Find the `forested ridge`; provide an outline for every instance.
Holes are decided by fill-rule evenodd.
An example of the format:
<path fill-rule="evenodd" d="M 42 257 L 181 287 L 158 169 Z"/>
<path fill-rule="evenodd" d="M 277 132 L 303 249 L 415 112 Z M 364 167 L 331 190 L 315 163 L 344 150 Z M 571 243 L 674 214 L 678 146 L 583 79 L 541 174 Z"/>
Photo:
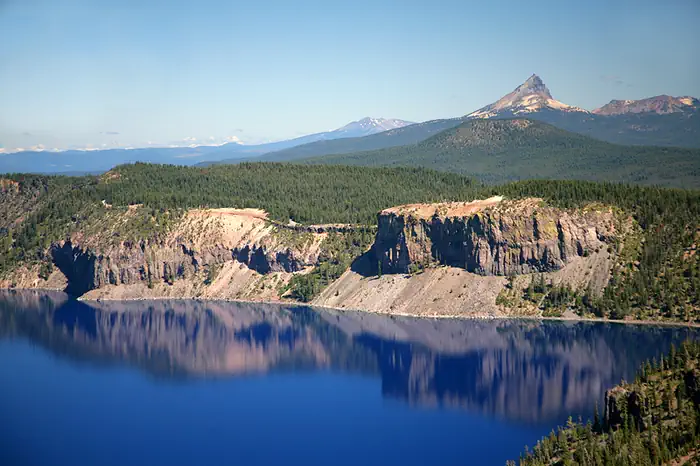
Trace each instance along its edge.
<path fill-rule="evenodd" d="M 275 163 L 246 163 L 235 166 L 221 166 L 202 168 L 140 164 L 121 166 L 104 176 L 96 188 L 102 198 L 115 205 L 141 203 L 153 208 L 230 207 L 248 207 L 265 209 L 274 219 L 286 222 L 290 219 L 302 223 L 353 223 L 374 224 L 377 212 L 385 207 L 412 202 L 434 202 L 454 198 L 471 198 L 479 193 L 480 185 L 467 177 L 417 168 L 385 168 L 369 170 L 365 168 L 345 166 L 317 167 Z"/>
<path fill-rule="evenodd" d="M 45 252 L 51 242 L 64 238 L 69 232 L 99 225 L 100 218 L 116 210 L 124 211 L 129 205 L 142 204 L 145 208 L 137 210 L 142 216 L 130 222 L 141 225 L 131 233 L 147 238 L 161 232 L 187 208 L 264 208 L 272 218 L 286 224 L 290 219 L 303 224 L 340 223 L 375 225 L 378 210 L 394 205 L 412 202 L 436 202 L 453 199 L 472 199 L 482 191 L 480 184 L 460 175 L 413 168 L 373 168 L 330 166 L 309 167 L 300 165 L 257 163 L 200 168 L 138 163 L 120 166 L 101 176 L 71 177 L 19 174 L 5 175 L 8 185 L 0 194 L 0 272 L 12 269 L 18 262 L 47 260 Z M 113 206 L 110 210 L 105 209 L 103 203 Z M 128 238 L 122 234 L 121 239 L 140 239 Z"/>
<path fill-rule="evenodd" d="M 546 178 L 625 182 L 674 187 L 700 187 L 700 149 L 642 146 L 627 146 L 608 143 L 556 128 L 545 123 L 527 119 L 469 120 L 454 128 L 448 129 L 419 143 L 376 150 L 307 158 L 303 162 L 311 164 L 341 164 L 371 166 L 417 166 L 464 174 L 492 184 L 518 180 Z"/>
<path fill-rule="evenodd" d="M 539 121 L 563 130 L 561 134 L 583 135 L 589 150 L 597 150 L 619 146 L 653 146 L 695 148 L 700 148 L 700 113 L 696 111 L 692 114 L 680 113 L 659 115 L 649 112 L 638 114 L 631 113 L 610 116 L 576 112 L 544 111 L 527 114 L 528 119 Z M 318 141 L 264 154 L 255 160 L 262 161 L 291 161 L 315 157 L 342 154 L 357 154 L 370 151 L 379 155 L 400 154 L 406 148 L 425 140 L 434 135 L 469 121 L 490 121 L 488 120 L 470 120 L 466 117 L 436 120 L 416 124 L 368 136 Z M 240 159 L 232 158 L 214 162 L 204 162 L 200 165 L 239 163 Z M 379 160 L 371 160 L 372 164 L 378 164 Z M 505 114 L 498 119 L 507 119 Z M 379 149 L 398 149 L 381 151 Z M 653 149 L 660 154 L 664 152 Z M 468 167 L 459 167 L 463 170 Z"/>
<path fill-rule="evenodd" d="M 631 383 L 623 382 L 606 393 L 606 401 L 602 415 L 597 407 L 594 419 L 586 423 L 574 421 L 570 418 L 566 426 L 560 427 L 538 442 L 531 452 L 526 451 L 518 461 L 521 466 L 569 465 L 602 466 L 626 466 L 674 464 L 694 465 L 700 463 L 700 343 L 687 341 L 678 349 L 672 347 L 670 354 L 659 361 L 649 361 L 641 367 L 635 381 Z M 509 460 L 508 465 L 514 466 L 515 462 Z"/>
<path fill-rule="evenodd" d="M 463 117 L 453 119 L 443 119 L 414 124 L 366 136 L 334 139 L 317 141 L 265 154 L 255 160 L 269 162 L 292 161 L 317 156 L 333 154 L 339 154 L 380 149 L 390 147 L 406 145 L 419 142 L 433 135 L 450 128 L 457 126 L 464 121 Z M 204 162 L 202 165 L 238 163 L 237 159 L 229 159 L 211 163 Z"/>
<path fill-rule="evenodd" d="M 275 219 L 285 223 L 290 219 L 306 224 L 325 223 L 375 224 L 377 212 L 388 207 L 415 202 L 466 201 L 498 194 L 511 198 L 540 197 L 561 208 L 577 208 L 593 203 L 613 206 L 632 218 L 638 226 L 638 235 L 610 245 L 618 258 L 611 281 L 602 296 L 564 296 L 565 304 L 583 315 L 619 318 L 660 318 L 688 321 L 700 321 L 700 256 L 697 252 L 700 200 L 700 191 L 581 181 L 524 181 L 495 186 L 481 184 L 461 175 L 418 168 L 376 168 L 320 165 L 314 166 L 272 163 L 247 163 L 201 168 L 140 164 L 121 166 L 99 177 L 58 177 L 31 175 L 8 175 L 1 194 L 0 213 L 0 273 L 26 262 L 47 262 L 47 248 L 70 233 L 96 225 L 107 212 L 102 203 L 112 204 L 111 213 L 133 204 L 143 204 L 140 216 L 131 222 L 129 234 L 119 237 L 149 238 L 167 229 L 185 209 L 204 207 L 251 207 L 265 209 Z M 319 280 L 300 284 L 300 297 L 307 298 L 317 292 L 323 283 L 336 277 L 352 258 L 345 257 L 342 261 L 328 264 L 305 280 Z M 355 241 L 354 249 L 368 241 Z"/>

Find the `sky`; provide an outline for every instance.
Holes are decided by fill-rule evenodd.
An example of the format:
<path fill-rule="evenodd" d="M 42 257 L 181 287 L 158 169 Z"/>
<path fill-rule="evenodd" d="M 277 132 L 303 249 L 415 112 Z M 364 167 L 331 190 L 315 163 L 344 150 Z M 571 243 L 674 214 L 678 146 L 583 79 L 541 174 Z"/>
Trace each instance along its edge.
<path fill-rule="evenodd" d="M 251 143 L 285 139 L 333 129 L 366 116 L 422 121 L 464 115 L 500 98 L 536 72 L 544 81 L 557 100 L 591 110 L 613 99 L 637 99 L 660 94 L 700 96 L 700 0 L 677 0 L 499 1 L 436 0 L 430 1 L 236 0 L 0 0 L 0 148 L 142 147 L 152 144 L 178 144 L 236 140 Z"/>

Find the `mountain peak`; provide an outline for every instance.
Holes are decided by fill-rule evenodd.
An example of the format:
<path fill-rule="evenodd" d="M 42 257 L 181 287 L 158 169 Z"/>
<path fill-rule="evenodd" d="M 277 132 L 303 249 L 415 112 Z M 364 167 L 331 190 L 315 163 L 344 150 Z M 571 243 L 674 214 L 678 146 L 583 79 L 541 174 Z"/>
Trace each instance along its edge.
<path fill-rule="evenodd" d="M 542 80 L 538 75 L 534 74 L 512 92 L 506 95 L 494 103 L 484 107 L 466 116 L 473 118 L 490 118 L 498 116 L 521 116 L 525 114 L 546 110 L 552 110 L 570 112 L 574 111 L 579 112 L 586 112 L 585 110 L 565 104 L 554 99 L 549 90 Z"/>
<path fill-rule="evenodd" d="M 591 113 L 607 116 L 625 114 L 651 113 L 662 114 L 690 112 L 700 109 L 700 101 L 693 97 L 688 96 L 676 97 L 665 95 L 660 95 L 654 97 L 638 100 L 613 100 L 602 107 L 596 109 Z"/>
<path fill-rule="evenodd" d="M 350 123 L 332 132 L 335 133 L 353 133 L 353 136 L 372 134 L 402 127 L 413 124 L 412 122 L 396 119 L 391 119 L 368 117 L 366 117 Z"/>
<path fill-rule="evenodd" d="M 552 98 L 550 91 L 539 76 L 535 74 L 533 74 L 522 84 L 516 88 L 515 92 L 519 92 L 525 94 L 536 94 L 541 95 L 550 99 Z"/>

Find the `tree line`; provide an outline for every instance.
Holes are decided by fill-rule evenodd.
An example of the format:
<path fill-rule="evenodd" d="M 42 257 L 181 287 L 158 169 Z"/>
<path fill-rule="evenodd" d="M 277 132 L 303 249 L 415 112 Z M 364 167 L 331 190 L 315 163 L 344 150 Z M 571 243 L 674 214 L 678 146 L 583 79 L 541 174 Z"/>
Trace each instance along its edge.
<path fill-rule="evenodd" d="M 623 383 L 606 393 L 607 404 L 602 416 L 596 406 L 594 419 L 586 423 L 569 419 L 566 426 L 561 426 L 539 441 L 532 451 L 527 451 L 518 459 L 521 466 L 569 465 L 602 466 L 625 466 L 675 464 L 670 462 L 686 455 L 691 462 L 685 464 L 697 464 L 700 459 L 700 357 L 700 342 L 685 341 L 678 350 L 673 346 L 669 355 L 658 361 L 648 361 L 640 369 L 635 381 L 631 383 Z M 508 461 L 507 466 L 515 466 L 515 461 Z"/>
<path fill-rule="evenodd" d="M 19 183 L 19 191 L 5 190 L 0 195 L 0 273 L 14 268 L 18 263 L 46 260 L 46 250 L 51 243 L 100 220 L 105 213 L 103 201 L 116 209 L 140 203 L 146 219 L 138 225 L 163 225 L 163 218 L 175 219 L 184 209 L 206 207 L 262 208 L 273 218 L 283 222 L 375 224 L 377 212 L 387 207 L 418 202 L 467 201 L 499 194 L 510 198 L 539 197 L 556 206 L 567 209 L 580 208 L 591 203 L 605 204 L 621 210 L 638 224 L 639 237 L 609 245 L 620 259 L 614 268 L 612 278 L 603 295 L 575 299 L 579 312 L 607 317 L 662 318 L 691 321 L 700 321 L 700 253 L 696 250 L 700 237 L 700 191 L 600 182 L 537 180 L 516 182 L 495 186 L 485 185 L 461 175 L 420 168 L 377 168 L 325 165 L 311 166 L 277 163 L 249 163 L 200 168 L 137 163 L 118 167 L 102 176 L 71 177 L 18 174 L 5 177 Z M 316 276 L 318 283 L 333 279 L 348 260 L 345 256 L 342 261 L 329 261 Z M 299 282 L 300 293 L 306 297 L 316 294 L 317 284 Z M 568 292 L 551 299 L 557 306 L 569 297 Z M 144 230 L 138 233 L 146 236 L 157 232 Z"/>

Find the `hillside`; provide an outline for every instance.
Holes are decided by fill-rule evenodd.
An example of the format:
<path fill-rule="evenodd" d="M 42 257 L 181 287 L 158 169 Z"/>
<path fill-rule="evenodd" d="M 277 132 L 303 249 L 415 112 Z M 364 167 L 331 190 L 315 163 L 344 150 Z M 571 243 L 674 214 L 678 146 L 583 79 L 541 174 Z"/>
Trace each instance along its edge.
<path fill-rule="evenodd" d="M 585 135 L 599 140 L 617 144 L 647 146 L 661 146 L 695 148 L 700 148 L 700 111 L 695 110 L 684 113 L 676 113 L 658 114 L 654 112 L 640 113 L 624 113 L 609 115 L 600 115 L 589 113 L 565 112 L 567 113 L 546 110 L 527 115 L 527 117 L 550 124 L 565 130 Z"/>
<path fill-rule="evenodd" d="M 245 160 L 251 161 L 292 161 L 305 158 L 323 155 L 336 154 L 359 151 L 373 150 L 415 143 L 419 142 L 446 129 L 454 127 L 462 123 L 463 119 L 443 119 L 414 124 L 363 137 L 348 137 L 331 140 L 318 141 L 297 146 L 292 148 L 270 152 L 259 157 L 250 157 Z M 199 165 L 204 165 L 237 163 L 241 159 L 227 159 L 219 162 L 204 162 Z"/>
<path fill-rule="evenodd" d="M 632 465 L 653 464 L 676 465 L 695 465 L 700 458 L 700 343 L 687 341 L 678 349 L 672 347 L 671 353 L 660 361 L 649 361 L 639 370 L 636 380 L 631 383 L 624 382 L 606 392 L 602 419 L 597 410 L 594 421 L 584 424 L 570 419 L 565 427 L 560 427 L 537 443 L 533 450 L 522 455 L 519 464 L 523 466 L 567 465 Z M 515 466 L 515 462 L 510 461 L 508 465 Z"/>
<path fill-rule="evenodd" d="M 556 100 L 540 77 L 533 74 L 513 91 L 490 104 L 461 118 L 443 119 L 410 125 L 376 135 L 320 141 L 280 150 L 273 149 L 261 157 L 249 156 L 244 160 L 275 161 L 291 161 L 311 157 L 369 151 L 418 143 L 440 132 L 474 119 L 526 118 L 550 124 L 561 129 L 610 143 L 628 145 L 700 148 L 700 115 L 697 98 L 658 96 L 636 101 L 628 100 L 616 100 L 591 112 Z M 241 160 L 238 156 L 215 163 L 236 163 Z M 201 165 L 210 165 L 212 161 L 205 161 Z"/>
<path fill-rule="evenodd" d="M 379 150 L 314 158 L 304 161 L 313 164 L 338 164 L 380 166 L 418 166 L 470 175 L 489 183 L 532 178 L 579 179 L 601 181 L 618 181 L 680 187 L 700 187 L 700 150 L 694 149 L 624 146 L 614 145 L 562 130 L 550 125 L 529 119 L 481 119 L 468 121 L 455 128 L 449 129 L 416 144 Z"/>
<path fill-rule="evenodd" d="M 0 287 L 66 289 L 89 298 L 200 297 L 296 301 L 388 313 L 485 316 L 540 315 L 696 321 L 700 319 L 700 255 L 696 254 L 700 213 L 700 192 L 580 181 L 530 181 L 486 187 L 460 175 L 417 168 L 381 168 L 288 164 L 251 164 L 199 168 L 139 164 L 119 167 L 102 176 L 79 178 L 13 175 L 0 183 Z"/>
<path fill-rule="evenodd" d="M 416 201 L 431 202 L 472 197 L 480 187 L 463 176 L 410 168 L 388 169 L 370 169 L 358 167 L 308 167 L 300 165 L 266 164 L 246 164 L 199 169 L 175 166 L 136 164 L 119 167 L 102 176 L 68 177 L 32 175 L 12 175 L 3 179 L 0 202 L 0 272 L 23 262 L 46 261 L 47 247 L 75 231 L 85 231 L 91 226 L 97 229 L 108 216 L 116 216 L 121 223 L 115 238 L 122 241 L 154 238 L 167 231 L 183 214 L 186 209 L 235 207 L 264 209 L 271 218 L 285 224 L 291 220 L 305 224 L 324 223 L 374 224 L 377 211 L 392 205 Z"/>

